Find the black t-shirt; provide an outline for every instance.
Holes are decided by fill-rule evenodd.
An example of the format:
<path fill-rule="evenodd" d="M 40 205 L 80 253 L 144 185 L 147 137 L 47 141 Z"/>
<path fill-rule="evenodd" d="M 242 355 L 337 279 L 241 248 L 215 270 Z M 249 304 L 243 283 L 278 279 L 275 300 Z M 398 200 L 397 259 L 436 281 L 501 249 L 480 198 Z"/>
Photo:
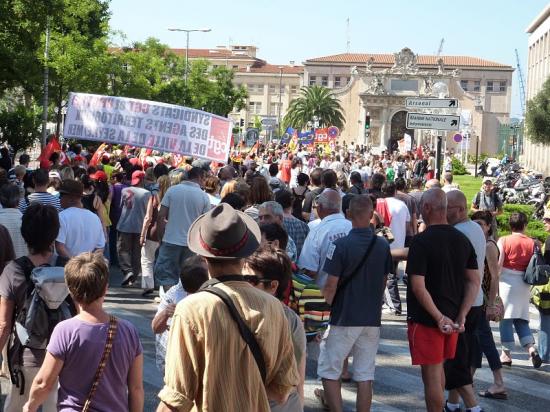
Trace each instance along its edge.
<path fill-rule="evenodd" d="M 308 213 L 312 213 L 312 207 L 314 199 L 322 193 L 324 189 L 320 187 L 313 189 L 305 194 L 305 197 L 302 208 L 302 212 Z"/>
<path fill-rule="evenodd" d="M 465 281 L 465 270 L 478 268 L 474 249 L 467 237 L 455 228 L 449 225 L 433 225 L 413 238 L 409 249 L 406 272 L 409 276 L 414 275 L 424 276 L 426 288 L 438 309 L 446 316 L 452 320 L 456 319 L 464 297 Z M 407 290 L 407 306 L 408 320 L 431 327 L 437 327 L 436 322 L 417 300 L 412 290 L 410 281 Z"/>

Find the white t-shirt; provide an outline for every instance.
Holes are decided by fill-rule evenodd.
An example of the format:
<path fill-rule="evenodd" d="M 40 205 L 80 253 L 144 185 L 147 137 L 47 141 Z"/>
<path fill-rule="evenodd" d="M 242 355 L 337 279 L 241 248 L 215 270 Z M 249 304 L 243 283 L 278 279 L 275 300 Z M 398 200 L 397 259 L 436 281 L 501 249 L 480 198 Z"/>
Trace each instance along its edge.
<path fill-rule="evenodd" d="M 101 221 L 97 215 L 86 209 L 82 208 L 71 207 L 59 213 L 60 227 L 59 233 L 56 240 L 64 245 L 71 256 L 75 256 L 81 253 L 94 251 L 96 249 L 104 248 L 105 244 L 105 237 Z"/>
<path fill-rule="evenodd" d="M 206 193 L 202 191 L 199 185 L 193 182 L 188 181 L 184 181 L 169 188 L 162 200 L 161 205 L 168 208 L 168 219 L 162 241 L 175 245 L 183 246 L 187 246 L 187 238 L 189 229 L 192 223 L 201 215 L 208 212 L 211 208 L 210 200 Z"/>
<path fill-rule="evenodd" d="M 351 222 L 345 218 L 341 213 L 330 215 L 321 220 L 320 224 L 311 229 L 305 240 L 298 262 L 298 267 L 312 271 L 317 272 L 316 282 L 319 287 L 323 287 L 326 281 L 328 274 L 322 270 L 327 255 L 330 251 L 331 246 L 336 239 L 346 236 L 352 228 Z"/>
<path fill-rule="evenodd" d="M 486 254 L 486 241 L 485 236 L 480 226 L 476 223 L 469 219 L 468 220 L 454 225 L 454 227 L 465 235 L 470 241 L 474 249 L 476 254 L 479 274 L 481 283 L 483 279 L 485 258 Z M 476 299 L 473 304 L 474 308 L 483 305 L 483 292 L 481 286 L 480 287 Z"/>
<path fill-rule="evenodd" d="M 404 248 L 405 242 L 407 227 L 411 219 L 409 211 L 405 203 L 395 198 L 391 197 L 386 199 L 391 218 L 390 228 L 394 236 L 394 241 L 390 245 L 390 249 Z"/>

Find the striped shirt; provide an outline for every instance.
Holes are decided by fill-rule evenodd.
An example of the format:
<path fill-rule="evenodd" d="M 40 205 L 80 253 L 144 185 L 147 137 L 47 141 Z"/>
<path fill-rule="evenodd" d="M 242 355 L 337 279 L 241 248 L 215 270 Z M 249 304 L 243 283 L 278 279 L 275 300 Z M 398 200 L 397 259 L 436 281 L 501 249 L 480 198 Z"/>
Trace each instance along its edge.
<path fill-rule="evenodd" d="M 59 197 L 58 197 L 46 192 L 36 192 L 28 195 L 28 196 L 21 199 L 18 207 L 22 214 L 24 213 L 28 206 L 33 203 L 39 203 L 45 205 L 50 205 L 55 207 L 58 212 L 62 211 L 61 207 Z"/>
<path fill-rule="evenodd" d="M 28 254 L 27 246 L 21 234 L 22 214 L 18 209 L 14 208 L 5 208 L 0 210 L 0 225 L 3 225 L 8 231 L 10 235 L 13 245 L 16 259 L 17 258 Z"/>
<path fill-rule="evenodd" d="M 286 395 L 299 383 L 299 379 L 289 326 L 280 301 L 243 281 L 229 281 L 215 287 L 224 290 L 231 298 L 244 321 L 254 334 L 261 348 L 267 371 L 265 386 L 262 381 L 258 367 L 250 350 L 240 334 L 238 327 L 221 298 L 202 291 L 188 296 L 177 305 L 171 325 L 166 358 L 165 385 L 159 394 L 160 399 L 173 408 L 184 411 L 216 411 L 271 412 L 266 392 L 266 387 L 277 394 Z"/>

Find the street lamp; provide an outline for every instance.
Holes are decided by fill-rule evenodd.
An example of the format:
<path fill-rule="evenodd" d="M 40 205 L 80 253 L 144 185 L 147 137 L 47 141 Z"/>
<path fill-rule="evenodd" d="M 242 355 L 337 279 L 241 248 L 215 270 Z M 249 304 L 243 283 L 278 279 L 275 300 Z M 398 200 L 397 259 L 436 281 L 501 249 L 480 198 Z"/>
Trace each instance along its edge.
<path fill-rule="evenodd" d="M 168 28 L 169 31 L 178 32 L 185 32 L 186 34 L 186 43 L 185 64 L 185 85 L 187 85 L 188 69 L 188 61 L 189 41 L 189 33 L 194 32 L 210 32 L 211 30 L 210 28 L 196 29 L 190 29 L 172 28 Z"/>
<path fill-rule="evenodd" d="M 278 112 L 278 121 L 277 123 L 279 131 L 278 135 L 279 133 L 280 136 L 281 128 L 281 111 L 282 99 L 281 92 L 282 86 L 282 82 L 283 66 L 279 66 L 279 93 Z"/>

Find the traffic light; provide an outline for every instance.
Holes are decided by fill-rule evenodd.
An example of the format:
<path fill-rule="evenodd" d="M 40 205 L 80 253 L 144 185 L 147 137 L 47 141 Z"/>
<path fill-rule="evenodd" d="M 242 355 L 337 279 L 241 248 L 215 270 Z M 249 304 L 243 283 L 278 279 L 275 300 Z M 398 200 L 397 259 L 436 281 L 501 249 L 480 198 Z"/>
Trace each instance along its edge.
<path fill-rule="evenodd" d="M 365 118 L 365 130 L 369 130 L 370 128 L 370 124 L 371 118 L 369 113 L 368 112 Z"/>
<path fill-rule="evenodd" d="M 244 127 L 244 119 L 240 119 L 240 127 Z"/>

